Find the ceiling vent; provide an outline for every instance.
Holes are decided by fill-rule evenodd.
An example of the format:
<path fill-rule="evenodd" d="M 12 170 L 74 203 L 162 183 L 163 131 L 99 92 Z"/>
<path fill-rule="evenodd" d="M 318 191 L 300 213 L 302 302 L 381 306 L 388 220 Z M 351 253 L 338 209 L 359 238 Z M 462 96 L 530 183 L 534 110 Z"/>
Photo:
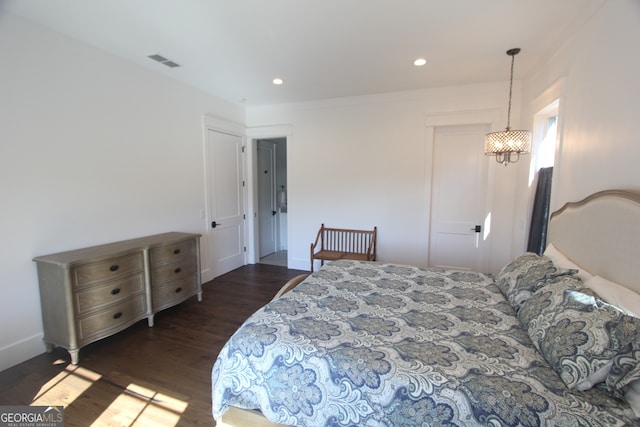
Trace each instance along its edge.
<path fill-rule="evenodd" d="M 158 54 L 155 54 L 147 56 L 151 59 L 171 68 L 179 67 L 180 65 Z"/>

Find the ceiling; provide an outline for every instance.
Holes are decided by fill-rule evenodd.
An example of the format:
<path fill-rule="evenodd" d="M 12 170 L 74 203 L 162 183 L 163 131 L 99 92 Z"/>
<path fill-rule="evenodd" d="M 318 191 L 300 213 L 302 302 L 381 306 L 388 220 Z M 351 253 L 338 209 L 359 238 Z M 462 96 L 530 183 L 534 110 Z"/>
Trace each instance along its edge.
<path fill-rule="evenodd" d="M 0 0 L 0 26 L 2 14 L 13 13 L 92 45 L 114 55 L 232 102 L 250 106 L 293 102 L 477 83 L 504 81 L 509 79 L 510 57 L 505 53 L 508 48 L 519 47 L 523 50 L 516 58 L 515 79 L 525 78 L 561 43 L 589 19 L 607 0 L 240 0 Z M 147 57 L 152 54 L 159 54 L 179 64 L 178 68 L 170 68 Z M 414 67 L 413 60 L 423 56 L 429 61 L 422 67 Z M 271 83 L 274 77 L 281 77 L 285 83 L 277 87 Z"/>

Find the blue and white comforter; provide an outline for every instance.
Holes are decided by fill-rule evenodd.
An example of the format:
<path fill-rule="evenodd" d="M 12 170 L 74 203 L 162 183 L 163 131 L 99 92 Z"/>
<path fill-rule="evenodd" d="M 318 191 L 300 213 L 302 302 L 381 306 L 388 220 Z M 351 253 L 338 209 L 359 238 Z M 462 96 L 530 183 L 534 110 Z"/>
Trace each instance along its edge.
<path fill-rule="evenodd" d="M 218 419 L 230 406 L 259 410 L 271 421 L 294 426 L 427 426 L 450 425 L 532 426 L 545 425 L 568 426 L 610 426 L 632 424 L 634 415 L 628 405 L 595 389 L 586 392 L 569 390 L 533 346 L 509 304 L 489 276 L 484 274 L 369 262 L 339 261 L 324 266 L 283 297 L 266 305 L 247 320 L 228 342 L 219 355 L 212 372 L 213 417 Z"/>

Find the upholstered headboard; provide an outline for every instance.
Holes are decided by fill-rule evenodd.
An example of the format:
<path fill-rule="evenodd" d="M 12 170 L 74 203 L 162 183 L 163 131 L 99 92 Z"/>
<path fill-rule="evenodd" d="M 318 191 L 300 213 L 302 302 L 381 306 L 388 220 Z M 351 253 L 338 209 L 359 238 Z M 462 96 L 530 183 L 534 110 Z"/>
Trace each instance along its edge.
<path fill-rule="evenodd" d="M 608 190 L 596 193 L 578 202 L 568 203 L 551 215 L 548 234 L 548 242 L 552 244 L 574 262 L 594 275 L 598 275 L 631 289 L 640 294 L 640 191 Z"/>

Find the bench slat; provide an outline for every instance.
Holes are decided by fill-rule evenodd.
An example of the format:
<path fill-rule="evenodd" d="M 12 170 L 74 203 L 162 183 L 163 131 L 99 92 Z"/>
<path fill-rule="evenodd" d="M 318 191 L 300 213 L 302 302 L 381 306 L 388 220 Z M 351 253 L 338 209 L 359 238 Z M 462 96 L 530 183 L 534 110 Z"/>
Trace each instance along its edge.
<path fill-rule="evenodd" d="M 311 244 L 311 270 L 313 273 L 313 268 L 314 260 L 320 260 L 322 266 L 325 260 L 330 261 L 341 259 L 366 260 L 376 261 L 376 250 L 377 226 L 372 230 L 362 230 L 350 229 L 328 228 L 322 224 L 320 229 L 317 234 L 315 242 Z M 319 244 L 319 252 L 315 251 Z"/>

